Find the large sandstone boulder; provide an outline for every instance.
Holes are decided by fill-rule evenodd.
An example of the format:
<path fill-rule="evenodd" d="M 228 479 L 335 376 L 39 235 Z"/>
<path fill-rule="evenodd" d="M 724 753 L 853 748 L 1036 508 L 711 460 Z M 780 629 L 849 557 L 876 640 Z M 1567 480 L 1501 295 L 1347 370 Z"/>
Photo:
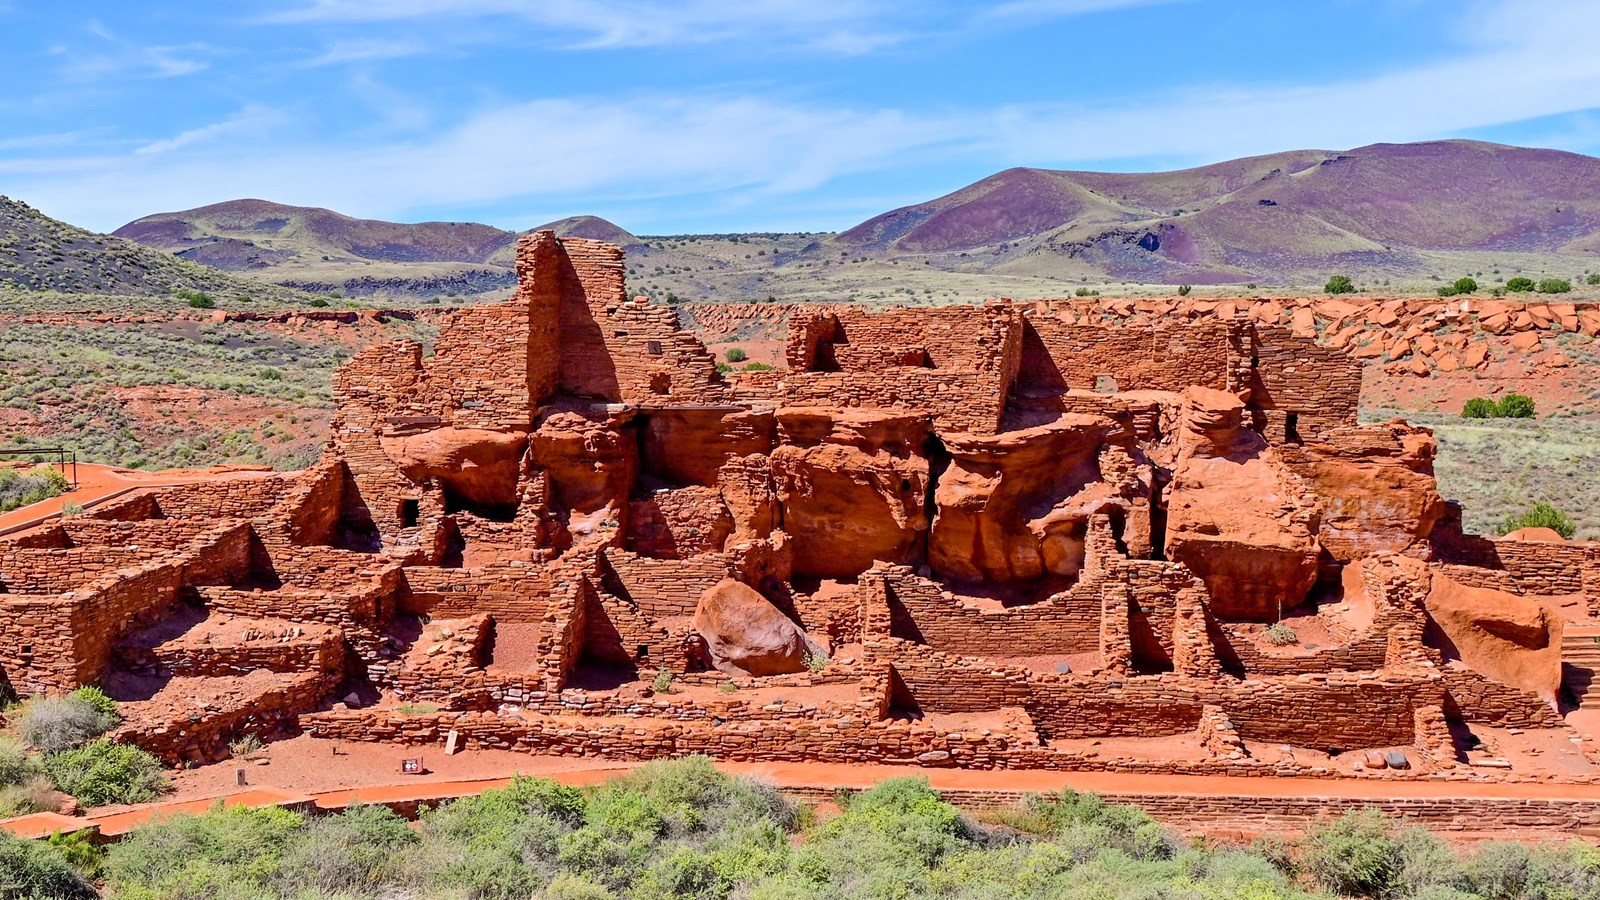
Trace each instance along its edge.
<path fill-rule="evenodd" d="M 521 460 L 528 441 L 527 436 L 519 432 L 504 432 L 482 429 L 440 428 L 412 435 L 381 437 L 383 451 L 407 477 L 419 483 L 431 479 L 442 483 L 458 498 L 474 506 L 487 507 L 515 505 L 516 486 Z"/>
<path fill-rule="evenodd" d="M 719 671 L 736 675 L 767 676 L 805 671 L 807 655 L 821 652 L 800 627 L 757 591 L 746 584 L 729 578 L 722 580 L 705 591 L 698 602 L 693 618 L 694 627 L 703 639 L 709 662 Z"/>
<path fill-rule="evenodd" d="M 1316 537 L 1318 510 L 1315 502 L 1264 439 L 1244 426 L 1244 405 L 1238 396 L 1204 387 L 1185 390 L 1174 475 L 1167 492 L 1168 506 L 1166 551 L 1168 558 L 1188 566 L 1206 585 L 1212 597 L 1211 609 L 1220 617 L 1275 622 L 1281 611 L 1301 603 L 1316 580 L 1320 550 Z"/>
<path fill-rule="evenodd" d="M 1496 590 L 1465 585 L 1438 571 L 1432 575 L 1425 608 L 1451 646 L 1446 648 L 1446 655 L 1456 657 L 1476 672 L 1501 683 L 1529 691 L 1555 708 L 1562 679 L 1561 645 L 1564 621 L 1551 607 L 1537 599 Z"/>

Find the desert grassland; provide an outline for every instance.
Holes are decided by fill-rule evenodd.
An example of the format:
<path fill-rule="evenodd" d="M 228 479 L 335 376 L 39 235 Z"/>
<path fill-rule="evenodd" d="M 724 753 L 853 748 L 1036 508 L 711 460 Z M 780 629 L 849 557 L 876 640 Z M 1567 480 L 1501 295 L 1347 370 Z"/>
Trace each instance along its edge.
<path fill-rule="evenodd" d="M 107 324 L 65 324 L 12 321 L 0 328 L 0 446 L 58 444 L 77 450 L 80 460 L 146 468 L 242 463 L 298 469 L 314 461 L 324 439 L 331 406 L 331 373 L 353 350 L 318 333 L 286 338 L 253 323 L 202 323 L 189 321 Z M 386 330 L 389 337 L 426 337 L 427 328 L 399 322 Z"/>
<path fill-rule="evenodd" d="M 1465 419 L 1453 414 L 1377 409 L 1363 411 L 1363 421 L 1384 421 L 1400 417 L 1432 429 L 1439 446 L 1435 467 L 1441 495 L 1461 502 L 1467 530 L 1490 535 L 1509 516 L 1518 515 L 1537 502 L 1547 502 L 1571 516 L 1577 526 L 1577 539 L 1600 539 L 1600 495 L 1596 491 L 1596 480 L 1600 475 L 1600 420 L 1566 416 L 1527 420 L 1503 419 Z"/>

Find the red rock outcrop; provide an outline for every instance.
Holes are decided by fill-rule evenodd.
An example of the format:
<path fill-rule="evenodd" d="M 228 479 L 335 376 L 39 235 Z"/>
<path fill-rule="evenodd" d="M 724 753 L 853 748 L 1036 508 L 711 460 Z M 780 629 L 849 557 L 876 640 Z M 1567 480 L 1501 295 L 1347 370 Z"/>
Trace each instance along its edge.
<path fill-rule="evenodd" d="M 928 423 L 920 416 L 884 412 L 834 411 L 812 408 L 784 408 L 777 413 L 783 442 L 772 454 L 772 471 L 785 529 L 793 539 L 795 573 L 826 577 L 854 577 L 872 566 L 875 561 L 918 562 L 923 558 L 929 518 L 925 510 L 930 466 L 924 452 Z"/>
<path fill-rule="evenodd" d="M 465 502 L 479 506 L 513 506 L 517 501 L 516 488 L 522 455 L 528 444 L 527 435 L 519 432 L 502 432 L 483 429 L 439 428 L 419 433 L 400 436 L 382 436 L 381 441 L 385 453 L 406 476 L 417 482 L 436 480 Z"/>
<path fill-rule="evenodd" d="M 1426 600 L 1428 613 L 1450 643 L 1445 655 L 1457 658 L 1474 670 L 1501 683 L 1533 693 L 1553 709 L 1557 707 L 1557 695 L 1562 682 L 1562 645 L 1563 621 L 1546 602 L 1493 589 L 1464 585 L 1440 572 L 1434 572 Z"/>
<path fill-rule="evenodd" d="M 1295 473 L 1305 481 L 1322 505 L 1319 540 L 1335 559 L 1347 562 L 1378 552 L 1425 553 L 1427 539 L 1444 512 L 1444 501 L 1438 492 L 1431 465 L 1438 449 L 1430 430 L 1395 421 L 1387 424 L 1336 429 L 1310 445 L 1287 445 L 1280 451 Z"/>
<path fill-rule="evenodd" d="M 1244 403 L 1236 394 L 1196 387 L 1185 390 L 1176 461 L 1167 493 L 1167 557 L 1192 569 L 1209 588 L 1218 615 L 1273 622 L 1302 601 L 1316 579 L 1320 549 L 1316 537 L 1318 507 L 1264 438 L 1244 426 Z"/>
<path fill-rule="evenodd" d="M 943 441 L 951 463 L 940 476 L 933 500 L 938 513 L 933 520 L 928 552 L 929 565 L 942 577 L 960 581 L 1018 582 L 1053 576 L 1076 577 L 1083 564 L 1088 519 L 1094 513 L 1115 511 L 1120 522 L 1126 522 L 1132 508 L 1139 508 L 1138 522 L 1148 531 L 1149 470 L 1116 484 L 1101 473 L 1101 456 L 1127 452 L 1106 442 L 1122 431 L 1114 422 L 1100 417 L 1068 415 L 1046 425 L 997 435 L 948 434 Z"/>

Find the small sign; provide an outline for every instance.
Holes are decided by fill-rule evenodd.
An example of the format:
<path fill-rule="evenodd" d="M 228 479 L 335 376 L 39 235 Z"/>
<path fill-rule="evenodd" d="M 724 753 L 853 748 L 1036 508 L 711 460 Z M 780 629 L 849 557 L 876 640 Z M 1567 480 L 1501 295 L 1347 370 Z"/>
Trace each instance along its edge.
<path fill-rule="evenodd" d="M 419 775 L 423 774 L 423 762 L 421 758 L 406 758 L 401 760 L 400 770 L 402 774 L 415 775 Z"/>
<path fill-rule="evenodd" d="M 447 756 L 452 756 L 457 754 L 460 750 L 460 736 L 458 730 L 452 729 L 448 732 L 445 747 L 445 752 Z"/>
<path fill-rule="evenodd" d="M 247 786 L 247 776 L 245 768 L 240 768 L 236 770 L 236 778 L 238 786 Z"/>

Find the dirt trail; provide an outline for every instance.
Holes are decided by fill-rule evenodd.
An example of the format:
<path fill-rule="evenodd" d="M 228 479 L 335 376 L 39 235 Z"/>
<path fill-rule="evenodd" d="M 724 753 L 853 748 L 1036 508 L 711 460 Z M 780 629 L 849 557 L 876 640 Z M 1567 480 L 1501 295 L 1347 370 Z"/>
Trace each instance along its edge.
<path fill-rule="evenodd" d="M 75 502 L 85 507 L 134 488 L 173 485 L 234 478 L 261 477 L 270 471 L 232 467 L 219 467 L 211 469 L 178 469 L 149 472 L 96 464 L 80 463 L 76 468 L 78 487 L 62 495 L 11 511 L 0 515 L 0 531 L 36 523 L 59 512 L 66 502 Z M 69 465 L 69 478 L 73 471 Z"/>

